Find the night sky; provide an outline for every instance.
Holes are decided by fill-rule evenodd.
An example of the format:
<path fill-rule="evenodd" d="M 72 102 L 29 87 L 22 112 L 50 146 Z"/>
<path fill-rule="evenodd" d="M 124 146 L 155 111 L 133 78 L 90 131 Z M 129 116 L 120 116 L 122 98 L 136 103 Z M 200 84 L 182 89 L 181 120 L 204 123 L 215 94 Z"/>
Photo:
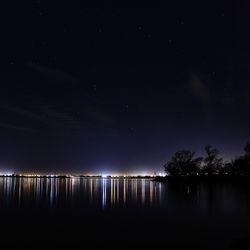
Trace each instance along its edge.
<path fill-rule="evenodd" d="M 11 169 L 16 171 L 61 172 L 131 172 L 161 170 L 164 163 L 176 150 L 187 148 L 202 154 L 205 145 L 210 144 L 218 148 L 225 158 L 229 159 L 242 153 L 244 145 L 250 138 L 250 1 L 216 1 L 200 1 L 196 3 L 177 1 L 163 5 L 152 5 L 119 6 L 107 1 L 102 5 L 84 5 L 67 1 L 67 4 L 35 0 L 37 1 L 23 1 L 1 8 L 1 63 L 0 86 L 0 168 Z"/>

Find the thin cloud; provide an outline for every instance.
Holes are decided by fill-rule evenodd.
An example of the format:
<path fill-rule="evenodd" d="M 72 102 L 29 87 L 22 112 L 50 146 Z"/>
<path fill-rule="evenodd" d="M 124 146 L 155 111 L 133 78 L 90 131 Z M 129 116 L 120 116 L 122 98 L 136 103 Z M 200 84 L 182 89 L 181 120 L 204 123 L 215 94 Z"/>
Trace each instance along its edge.
<path fill-rule="evenodd" d="M 85 112 L 92 118 L 94 122 L 97 122 L 103 125 L 109 126 L 110 125 L 114 125 L 115 121 L 115 120 L 111 118 L 108 114 L 99 108 L 94 107 L 90 106 L 86 108 L 85 107 Z"/>
<path fill-rule="evenodd" d="M 2 122 L 0 126 L 5 128 L 18 130 L 37 131 L 52 131 L 57 134 L 65 134 L 73 133 L 81 131 L 87 131 L 90 129 L 103 128 L 107 128 L 114 125 L 115 121 L 107 114 L 103 110 L 90 106 L 89 106 L 84 109 L 78 114 L 70 111 L 66 112 L 64 108 L 56 105 L 47 105 L 39 104 L 31 110 L 24 107 L 8 105 L 1 105 L 0 108 L 1 110 L 9 113 L 12 117 L 14 116 L 16 121 L 21 124 L 25 124 L 24 126 L 14 125 Z"/>
<path fill-rule="evenodd" d="M 206 85 L 200 78 L 197 74 L 191 73 L 190 78 L 189 84 L 192 95 L 200 101 L 203 107 L 203 108 L 205 115 L 206 122 L 209 124 L 212 122 L 212 102 L 210 90 Z"/>
<path fill-rule="evenodd" d="M 192 73 L 190 77 L 190 84 L 191 90 L 193 95 L 203 102 L 205 103 L 210 102 L 210 97 L 211 97 L 209 88 L 205 85 L 205 84 L 196 74 Z"/>
<path fill-rule="evenodd" d="M 29 68 L 30 67 L 44 76 L 48 78 L 54 79 L 60 82 L 66 83 L 77 84 L 81 82 L 76 78 L 70 74 L 58 69 L 55 69 L 44 66 L 40 64 L 30 63 L 28 63 Z"/>
<path fill-rule="evenodd" d="M 32 128 L 21 126 L 11 124 L 7 123 L 0 122 L 0 127 L 7 129 L 14 130 L 29 132 L 35 132 L 38 131 Z"/>
<path fill-rule="evenodd" d="M 42 115 L 40 115 L 34 112 L 32 112 L 26 109 L 20 107 L 16 107 L 8 105 L 3 105 L 1 106 L 0 106 L 1 108 L 13 113 L 14 113 L 20 116 L 24 116 L 28 118 L 30 118 L 34 120 L 36 120 L 40 122 L 48 124 L 46 123 L 50 122 Z"/>

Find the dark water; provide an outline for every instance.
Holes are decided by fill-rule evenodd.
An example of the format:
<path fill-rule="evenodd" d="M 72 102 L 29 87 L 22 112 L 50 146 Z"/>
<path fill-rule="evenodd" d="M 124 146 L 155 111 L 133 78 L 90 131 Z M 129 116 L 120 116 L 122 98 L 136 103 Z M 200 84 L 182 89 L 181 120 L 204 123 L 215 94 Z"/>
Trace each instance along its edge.
<path fill-rule="evenodd" d="M 84 178 L 16 178 L 5 177 L 0 179 L 0 215 L 1 231 L 0 238 L 1 242 L 11 245 L 28 246 L 43 245 L 44 247 L 54 245 L 68 245 L 77 249 L 83 248 L 90 244 L 93 248 L 97 246 L 123 247 L 156 245 L 163 245 L 168 249 L 172 249 L 191 246 L 198 249 L 228 249 L 235 239 L 243 239 L 250 236 L 250 185 L 246 184 L 218 183 L 188 184 L 155 182 L 147 179 L 118 179 Z"/>

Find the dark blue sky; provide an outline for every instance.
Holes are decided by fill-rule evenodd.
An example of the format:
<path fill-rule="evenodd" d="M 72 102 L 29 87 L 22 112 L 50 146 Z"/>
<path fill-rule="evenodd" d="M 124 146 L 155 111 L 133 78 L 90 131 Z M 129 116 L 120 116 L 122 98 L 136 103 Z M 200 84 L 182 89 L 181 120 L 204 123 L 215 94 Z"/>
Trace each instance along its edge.
<path fill-rule="evenodd" d="M 203 0 L 201 4 L 177 1 L 173 4 L 153 6 L 120 6 L 110 3 L 100 6 L 83 6 L 73 3 L 68 5 L 35 1 L 31 1 L 14 6 L 7 6 L 2 17 L 4 21 L 2 46 L 0 84 L 0 167 L 12 167 L 19 171 L 32 170 L 46 172 L 69 171 L 105 171 L 106 169 L 120 172 L 139 169 L 158 170 L 174 151 L 185 148 L 194 150 L 199 154 L 203 154 L 203 148 L 207 143 L 219 148 L 225 157 L 231 158 L 240 153 L 250 137 L 249 123 L 250 89 L 249 10 L 250 6 L 246 0 L 233 5 L 224 0 L 218 3 Z"/>

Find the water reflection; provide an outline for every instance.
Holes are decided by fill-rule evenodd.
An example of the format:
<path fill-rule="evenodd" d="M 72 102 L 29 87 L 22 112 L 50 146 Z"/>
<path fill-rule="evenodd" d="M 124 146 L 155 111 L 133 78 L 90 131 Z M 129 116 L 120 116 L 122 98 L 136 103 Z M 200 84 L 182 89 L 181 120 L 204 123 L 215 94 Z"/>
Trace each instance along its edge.
<path fill-rule="evenodd" d="M 179 242 L 181 237 L 183 242 L 190 240 L 194 242 L 199 241 L 201 245 L 200 250 L 205 245 L 209 244 L 214 247 L 208 249 L 215 249 L 214 245 L 221 249 L 218 244 L 219 240 L 221 245 L 238 237 L 247 237 L 250 233 L 250 183 L 228 182 L 199 182 L 195 183 L 185 182 L 157 182 L 146 179 L 135 179 L 85 178 L 22 178 L 0 177 L 0 212 L 3 232 L 11 236 L 11 239 L 18 237 L 23 232 L 26 236 L 34 231 L 34 235 L 43 235 L 50 230 L 49 234 L 54 235 L 54 227 L 61 232 L 65 232 L 65 236 L 60 238 L 70 239 L 73 243 L 77 237 L 84 243 L 82 235 L 87 235 L 84 240 L 92 236 L 103 243 L 108 237 L 112 243 L 114 238 L 124 241 L 124 235 L 129 235 L 126 240 L 137 236 L 140 242 L 149 239 L 166 239 L 168 243 L 172 240 L 175 244 Z M 26 232 L 28 227 L 32 228 L 30 233 Z M 44 224 L 49 225 L 44 231 Z M 13 229 L 16 231 L 13 237 Z M 161 225 L 165 226 L 163 231 Z M 8 227 L 4 227 L 4 222 Z M 9 226 L 10 231 L 6 230 Z"/>
<path fill-rule="evenodd" d="M 236 185 L 227 183 L 199 184 L 162 183 L 153 181 L 149 179 L 129 179 L 123 178 L 119 179 L 101 178 L 22 178 L 0 177 L 0 208 L 2 209 L 11 207 L 16 208 L 25 208 L 29 207 L 46 208 L 70 208 L 74 207 L 85 208 L 100 208 L 105 209 L 117 207 L 160 207 L 165 212 L 180 211 L 180 215 L 188 212 L 201 215 L 228 214 L 238 213 L 241 214 L 249 214 L 250 204 L 250 200 L 249 196 L 250 190 L 250 185 Z"/>
<path fill-rule="evenodd" d="M 0 206 L 4 207 L 10 205 L 21 206 L 32 205 L 53 207 L 65 205 L 74 203 L 79 204 L 85 204 L 86 206 L 97 205 L 103 208 L 119 206 L 127 206 L 131 205 L 148 206 L 154 205 L 160 202 L 161 192 L 161 185 L 148 179 L 130 179 L 88 178 L 22 178 L 0 177 Z"/>

